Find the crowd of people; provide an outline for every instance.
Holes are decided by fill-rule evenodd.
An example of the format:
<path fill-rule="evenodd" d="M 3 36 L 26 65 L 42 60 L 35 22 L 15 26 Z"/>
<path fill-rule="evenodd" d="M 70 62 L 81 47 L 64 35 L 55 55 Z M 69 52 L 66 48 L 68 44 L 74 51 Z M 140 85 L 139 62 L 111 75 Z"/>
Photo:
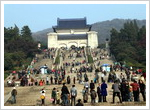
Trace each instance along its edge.
<path fill-rule="evenodd" d="M 56 48 L 52 48 L 48 49 L 45 49 L 44 52 L 43 59 L 47 58 L 51 59 L 54 59 L 55 54 L 56 50 Z"/>
<path fill-rule="evenodd" d="M 82 94 L 83 105 L 85 103 L 91 103 L 91 105 L 94 105 L 95 103 L 100 103 L 107 102 L 108 90 L 107 91 L 108 85 L 104 80 L 102 83 L 98 83 L 98 86 L 96 87 L 97 84 L 93 82 L 93 80 L 92 79 L 89 85 L 87 80 L 86 83 L 85 81 L 82 91 L 82 93 L 78 92 L 81 91 L 76 88 L 76 84 L 73 84 L 69 91 L 68 86 L 67 88 L 66 83 L 63 83 L 63 85 L 61 89 L 61 91 L 59 91 L 59 89 L 54 87 L 52 90 L 51 96 L 52 100 L 52 104 L 64 105 L 65 106 L 69 105 L 74 106 L 76 105 L 77 96 L 80 94 Z M 126 80 L 123 80 L 121 83 L 117 81 L 116 79 L 112 85 L 111 89 L 113 90 L 112 101 L 112 103 L 115 103 L 115 97 L 118 96 L 120 103 L 125 102 L 139 102 L 140 100 L 139 96 L 142 95 L 143 101 L 146 101 L 146 86 L 144 82 L 140 79 L 138 83 L 135 79 L 134 82 L 130 83 Z M 81 99 L 80 100 L 81 102 Z M 97 99 L 97 102 L 96 101 Z"/>
<path fill-rule="evenodd" d="M 70 62 L 63 63 L 63 67 L 59 69 L 51 69 L 50 75 L 49 73 L 47 73 L 45 78 L 37 79 L 33 77 L 36 74 L 40 74 L 40 71 L 33 69 L 29 69 L 34 71 L 29 74 L 28 70 L 20 72 L 19 75 L 20 82 L 20 86 L 41 86 L 43 87 L 47 85 L 51 87 L 51 85 L 64 85 L 60 88 L 62 89 L 56 87 L 52 88 L 51 95 L 50 94 L 52 104 L 56 105 L 60 105 L 69 106 L 67 105 L 76 106 L 82 106 L 90 102 L 93 106 L 96 102 L 97 103 L 109 102 L 107 97 L 109 94 L 108 88 L 111 84 L 111 88 L 113 92 L 112 97 L 112 103 L 115 103 L 115 97 L 118 96 L 120 103 L 125 102 L 130 102 L 134 101 L 137 102 L 141 101 L 139 96 L 142 95 L 143 101 L 146 101 L 146 86 L 145 82 L 146 80 L 146 76 L 145 72 L 140 71 L 140 73 L 138 70 L 134 71 L 129 68 L 124 67 L 121 65 L 110 65 L 110 72 L 104 71 L 102 69 L 99 65 L 100 65 L 100 58 L 98 68 L 93 68 L 92 64 L 88 66 L 84 60 L 80 62 L 73 58 L 76 58 L 74 53 L 77 53 L 78 57 L 81 57 L 85 55 L 84 49 L 72 49 L 74 50 L 70 50 L 69 49 L 70 53 L 67 57 L 64 51 L 62 51 L 61 56 L 65 62 L 66 58 L 74 60 Z M 45 88 L 40 91 L 41 105 L 45 105 L 46 92 Z M 78 86 L 76 85 L 83 85 L 83 89 L 82 90 L 78 90 Z M 96 57 L 98 55 L 98 51 L 94 52 L 94 50 L 92 54 Z M 70 67 L 70 73 L 66 72 L 66 67 Z M 80 67 L 77 69 L 71 70 L 76 66 Z M 51 49 L 49 53 L 54 51 L 56 49 Z M 76 101 L 78 96 L 83 96 L 79 98 L 78 97 L 78 101 Z M 139 77 L 137 78 L 134 77 L 138 75 Z M 72 84 L 72 87 L 67 87 Z M 119 71 L 121 73 L 115 73 Z"/>

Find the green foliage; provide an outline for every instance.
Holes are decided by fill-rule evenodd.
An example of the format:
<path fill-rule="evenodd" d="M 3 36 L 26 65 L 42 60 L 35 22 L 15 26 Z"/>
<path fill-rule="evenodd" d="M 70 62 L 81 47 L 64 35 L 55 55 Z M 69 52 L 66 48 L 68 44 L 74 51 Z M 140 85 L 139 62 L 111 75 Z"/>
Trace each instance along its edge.
<path fill-rule="evenodd" d="M 47 43 L 41 43 L 41 49 L 46 49 L 47 47 Z"/>
<path fill-rule="evenodd" d="M 60 59 L 59 55 L 56 57 L 55 64 L 59 64 L 60 63 Z"/>
<path fill-rule="evenodd" d="M 132 22 L 128 22 L 124 24 L 124 28 L 121 29 L 119 33 L 116 29 L 112 29 L 111 32 L 111 38 L 110 47 L 111 53 L 115 56 L 117 61 L 121 62 L 122 61 L 126 61 L 128 66 L 132 66 L 146 68 L 146 30 L 145 26 L 138 28 L 136 21 L 135 20 Z"/>
<path fill-rule="evenodd" d="M 35 52 L 36 54 L 38 50 L 37 47 L 37 42 L 34 42 L 32 39 L 31 32 L 28 26 L 24 26 L 21 31 L 21 35 L 20 32 L 19 28 L 15 25 L 15 27 L 7 28 L 4 27 L 4 70 L 7 71 L 7 70 L 20 69 L 22 68 L 22 65 L 27 66 L 27 64 L 29 64 L 34 56 L 35 56 Z"/>
<path fill-rule="evenodd" d="M 31 31 L 28 26 L 24 26 L 21 31 L 21 35 L 23 39 L 32 41 L 33 39 L 32 40 L 32 35 Z"/>
<path fill-rule="evenodd" d="M 55 60 L 55 65 L 58 65 L 60 62 L 60 50 L 58 50 L 58 53 Z"/>
<path fill-rule="evenodd" d="M 4 79 L 6 79 L 9 75 L 9 71 L 5 71 L 4 74 Z"/>
<path fill-rule="evenodd" d="M 19 32 L 19 28 L 15 25 L 14 29 L 13 27 L 7 28 L 4 27 L 4 43 L 7 43 L 12 40 L 15 40 L 20 37 Z"/>
<path fill-rule="evenodd" d="M 14 65 L 13 64 L 13 60 L 11 58 L 11 54 L 9 53 L 5 53 L 4 56 L 4 70 L 9 70 L 13 69 Z"/>
<path fill-rule="evenodd" d="M 89 64 L 93 63 L 93 59 L 91 55 L 88 55 L 88 63 L 91 63 Z"/>
<path fill-rule="evenodd" d="M 100 44 L 99 43 L 98 48 L 103 48 L 104 49 L 106 45 L 104 44 Z"/>

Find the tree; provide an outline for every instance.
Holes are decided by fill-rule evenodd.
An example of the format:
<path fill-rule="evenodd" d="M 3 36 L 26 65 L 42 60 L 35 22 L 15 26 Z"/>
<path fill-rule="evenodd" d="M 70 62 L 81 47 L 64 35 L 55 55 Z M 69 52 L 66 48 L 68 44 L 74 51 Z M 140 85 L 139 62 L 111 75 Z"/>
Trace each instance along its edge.
<path fill-rule="evenodd" d="M 21 31 L 21 35 L 23 39 L 32 41 L 33 40 L 31 31 L 28 26 L 24 26 Z"/>
<path fill-rule="evenodd" d="M 110 30 L 111 34 L 110 50 L 113 55 L 115 55 L 116 60 L 120 62 L 121 61 L 125 61 L 129 63 L 127 64 L 132 64 L 134 66 L 138 66 L 146 68 L 146 29 L 144 25 L 142 28 L 139 28 L 137 25 L 136 20 L 133 21 L 125 23 L 123 28 L 119 30 L 121 31 L 119 32 L 117 32 L 113 27 L 111 31 Z"/>
<path fill-rule="evenodd" d="M 13 60 L 11 58 L 11 54 L 9 53 L 5 53 L 4 56 L 4 70 L 9 70 L 13 69 L 14 64 L 13 66 Z"/>
<path fill-rule="evenodd" d="M 111 32 L 110 30 L 111 34 L 110 36 L 111 36 L 110 44 L 110 48 L 111 54 L 112 52 L 115 56 L 116 52 L 116 49 L 115 49 L 117 46 L 119 41 L 120 43 L 119 35 L 118 31 L 116 29 L 112 28 Z"/>
<path fill-rule="evenodd" d="M 18 39 L 20 37 L 19 33 L 19 29 L 15 23 L 14 32 L 15 36 L 14 34 L 14 40 Z"/>
<path fill-rule="evenodd" d="M 5 28 L 4 26 L 4 42 L 5 44 L 11 41 L 11 40 L 15 40 L 19 38 L 20 36 L 19 31 L 19 29 L 16 24 L 15 27 Z"/>
<path fill-rule="evenodd" d="M 22 64 L 29 64 L 35 55 L 36 52 L 37 54 L 37 42 L 34 42 L 32 39 L 31 32 L 28 26 L 24 26 L 21 31 L 21 35 L 20 32 L 19 28 L 16 25 L 13 27 L 8 28 L 4 27 L 4 69 L 5 71 L 15 69 L 16 67 L 18 68 L 22 66 Z"/>

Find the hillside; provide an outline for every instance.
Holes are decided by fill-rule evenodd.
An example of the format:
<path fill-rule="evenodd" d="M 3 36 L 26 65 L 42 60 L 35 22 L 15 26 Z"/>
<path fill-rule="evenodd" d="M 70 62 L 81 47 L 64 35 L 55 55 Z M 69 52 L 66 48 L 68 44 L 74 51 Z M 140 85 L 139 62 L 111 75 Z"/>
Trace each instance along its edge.
<path fill-rule="evenodd" d="M 53 32 L 53 29 L 51 28 L 47 28 L 49 29 L 44 29 L 44 30 L 33 33 L 32 34 L 33 39 L 37 41 L 39 41 L 43 43 L 47 44 L 47 33 L 52 32 Z"/>
<path fill-rule="evenodd" d="M 91 30 L 99 32 L 98 33 L 98 40 L 99 44 L 100 44 L 104 43 L 106 38 L 110 38 L 110 31 L 113 27 L 114 28 L 119 31 L 123 26 L 124 23 L 128 21 L 133 21 L 129 19 L 112 19 L 114 20 L 109 20 L 101 22 L 97 22 L 93 24 L 92 23 L 92 27 Z M 33 38 L 37 41 L 40 41 L 47 44 L 47 33 L 52 32 L 53 32 L 53 29 L 51 28 L 47 28 L 49 29 L 45 29 L 41 31 L 39 31 L 37 32 L 32 34 Z M 146 20 L 135 20 L 137 21 L 137 25 L 140 27 L 144 25 L 146 25 Z"/>

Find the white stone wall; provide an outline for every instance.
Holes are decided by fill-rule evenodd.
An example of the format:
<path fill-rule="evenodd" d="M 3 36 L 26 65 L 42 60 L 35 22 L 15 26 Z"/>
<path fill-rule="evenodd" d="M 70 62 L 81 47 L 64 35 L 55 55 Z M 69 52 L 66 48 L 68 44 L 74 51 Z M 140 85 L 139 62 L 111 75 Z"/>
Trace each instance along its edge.
<path fill-rule="evenodd" d="M 57 42 L 57 34 L 55 33 L 49 33 L 48 36 L 48 48 L 53 48 L 51 47 L 57 48 L 58 47 Z"/>
<path fill-rule="evenodd" d="M 57 35 L 60 34 L 58 35 L 71 34 L 69 33 L 64 32 L 60 33 L 49 33 L 48 36 L 48 48 L 55 47 L 55 48 L 59 47 L 57 48 L 64 47 L 68 47 L 68 48 L 72 46 L 70 45 L 74 45 L 78 47 L 86 46 L 90 46 L 92 48 L 97 48 L 98 44 L 98 39 L 97 32 L 93 31 L 89 31 L 91 32 L 75 32 L 72 34 L 88 34 L 88 39 L 71 40 L 57 40 Z"/>
<path fill-rule="evenodd" d="M 88 45 L 87 44 L 87 39 L 82 39 L 78 40 L 61 40 L 57 41 L 59 49 L 61 46 L 67 46 L 69 48 L 73 45 L 77 47 L 84 46 Z"/>
<path fill-rule="evenodd" d="M 98 39 L 97 32 L 93 31 L 91 31 L 87 33 L 88 35 L 88 46 L 90 46 L 92 48 L 97 48 L 98 46 Z"/>

